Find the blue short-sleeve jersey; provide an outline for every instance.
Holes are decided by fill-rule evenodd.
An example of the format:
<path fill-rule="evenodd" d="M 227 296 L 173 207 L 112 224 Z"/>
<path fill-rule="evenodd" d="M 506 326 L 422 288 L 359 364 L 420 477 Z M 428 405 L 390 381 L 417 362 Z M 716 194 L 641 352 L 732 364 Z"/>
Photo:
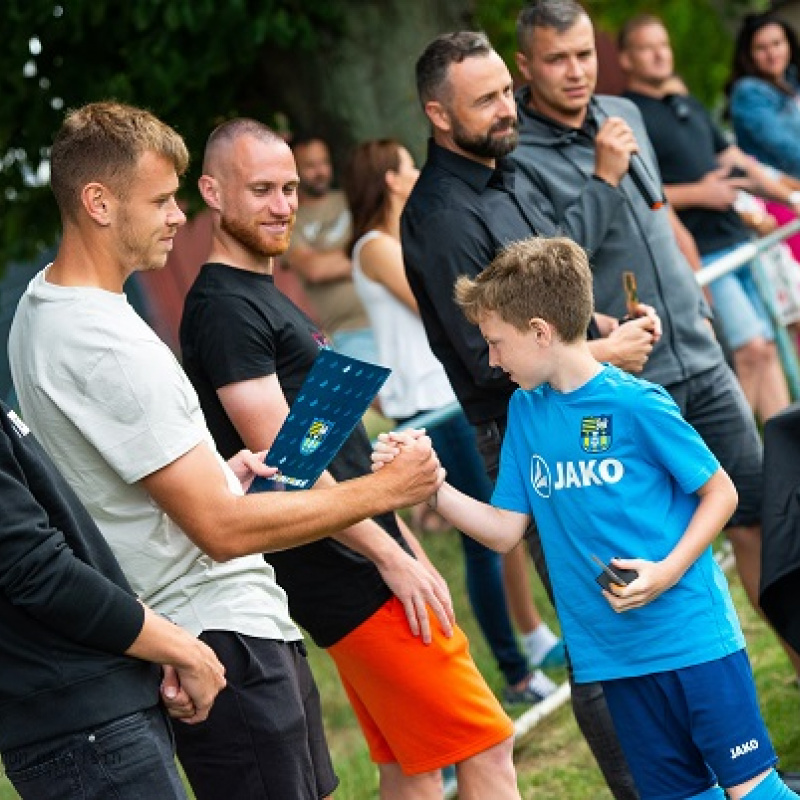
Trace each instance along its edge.
<path fill-rule="evenodd" d="M 675 586 L 646 606 L 617 615 L 607 603 L 594 579 L 600 570 L 589 557 L 594 553 L 606 563 L 613 557 L 662 560 L 680 540 L 699 501 L 695 494 L 720 467 L 717 461 L 663 388 L 633 377 L 613 367 L 605 366 L 586 385 L 566 394 L 545 385 L 535 390 L 518 390 L 511 399 L 499 477 L 492 502 L 497 507 L 533 515 L 538 525 L 553 587 L 557 609 L 578 682 L 606 680 L 672 670 L 721 658 L 745 646 L 725 578 L 708 548 Z"/>

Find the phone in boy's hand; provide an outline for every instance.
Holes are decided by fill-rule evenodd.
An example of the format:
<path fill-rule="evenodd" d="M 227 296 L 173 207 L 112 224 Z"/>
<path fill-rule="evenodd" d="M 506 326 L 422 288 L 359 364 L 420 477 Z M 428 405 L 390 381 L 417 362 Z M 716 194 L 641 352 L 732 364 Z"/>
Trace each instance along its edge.
<path fill-rule="evenodd" d="M 605 563 L 594 554 L 590 554 L 593 561 L 599 565 L 602 571 L 595 579 L 600 586 L 607 591 L 611 591 L 610 586 L 613 583 L 622 586 L 628 585 L 639 576 L 637 570 L 617 568 Z"/>

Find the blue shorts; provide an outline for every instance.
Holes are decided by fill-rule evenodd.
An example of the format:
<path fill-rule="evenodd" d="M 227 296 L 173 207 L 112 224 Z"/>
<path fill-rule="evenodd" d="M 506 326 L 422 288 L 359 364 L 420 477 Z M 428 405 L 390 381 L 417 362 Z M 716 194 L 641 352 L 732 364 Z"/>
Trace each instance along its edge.
<path fill-rule="evenodd" d="M 774 338 L 774 329 L 768 312 L 758 291 L 750 262 L 738 269 L 712 282 L 709 286 L 713 302 L 714 316 L 726 345 L 733 352 L 754 339 L 761 337 L 772 342 Z M 709 265 L 735 248 L 729 248 L 702 257 L 703 264 Z"/>
<path fill-rule="evenodd" d="M 752 673 L 745 649 L 724 658 L 673 671 L 602 682 L 611 716 L 642 800 L 681 800 L 701 794 L 718 783 L 723 788 L 735 786 L 774 766 L 777 760 L 758 706 Z"/>

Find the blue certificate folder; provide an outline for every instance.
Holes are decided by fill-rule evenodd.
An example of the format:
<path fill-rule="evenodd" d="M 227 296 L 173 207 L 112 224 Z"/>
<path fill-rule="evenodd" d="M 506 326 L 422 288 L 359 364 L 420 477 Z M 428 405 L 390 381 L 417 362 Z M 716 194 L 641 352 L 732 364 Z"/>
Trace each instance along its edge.
<path fill-rule="evenodd" d="M 392 370 L 352 358 L 323 348 L 319 353 L 267 455 L 266 463 L 281 470 L 272 478 L 255 477 L 249 492 L 307 489 L 313 486 L 358 423 Z"/>

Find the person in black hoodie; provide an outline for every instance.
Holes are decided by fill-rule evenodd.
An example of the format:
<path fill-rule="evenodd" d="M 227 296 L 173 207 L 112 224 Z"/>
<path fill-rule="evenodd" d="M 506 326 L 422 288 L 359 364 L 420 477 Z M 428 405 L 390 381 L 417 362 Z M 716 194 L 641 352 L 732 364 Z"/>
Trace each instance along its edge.
<path fill-rule="evenodd" d="M 96 525 L 18 415 L 0 401 L 0 618 L 0 750 L 6 774 L 24 800 L 123 798 L 187 798 L 175 766 L 171 733 L 159 697 L 159 670 L 154 664 L 166 664 L 160 688 L 170 715 L 190 724 L 204 720 L 218 691 L 225 685 L 224 670 L 211 649 L 179 627 L 152 612 L 136 599 Z"/>

